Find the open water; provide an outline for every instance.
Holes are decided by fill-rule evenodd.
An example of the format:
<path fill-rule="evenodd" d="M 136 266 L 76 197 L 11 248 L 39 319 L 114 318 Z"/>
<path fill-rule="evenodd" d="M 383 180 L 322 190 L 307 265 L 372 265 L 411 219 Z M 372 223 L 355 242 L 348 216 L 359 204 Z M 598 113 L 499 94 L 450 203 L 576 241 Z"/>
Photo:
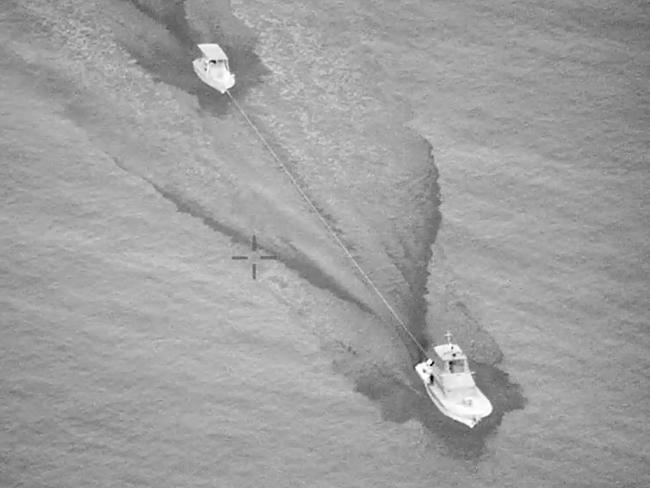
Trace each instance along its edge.
<path fill-rule="evenodd" d="M 640 487 L 650 485 L 649 372 L 650 192 L 650 8 L 645 1 L 418 1 L 6 0 L 0 6 L 0 227 L 0 486 L 17 487 L 420 487 L 424 486 L 501 487 Z M 472 431 L 442 416 L 428 399 L 411 367 L 421 354 L 360 279 L 228 100 L 200 83 L 190 67 L 198 42 L 219 42 L 226 50 L 237 78 L 234 94 L 420 341 L 430 348 L 449 328 L 473 360 L 477 381 L 495 404 L 495 413 Z M 230 257 L 249 253 L 252 233 L 275 260 L 262 261 L 254 281 L 247 263 Z"/>

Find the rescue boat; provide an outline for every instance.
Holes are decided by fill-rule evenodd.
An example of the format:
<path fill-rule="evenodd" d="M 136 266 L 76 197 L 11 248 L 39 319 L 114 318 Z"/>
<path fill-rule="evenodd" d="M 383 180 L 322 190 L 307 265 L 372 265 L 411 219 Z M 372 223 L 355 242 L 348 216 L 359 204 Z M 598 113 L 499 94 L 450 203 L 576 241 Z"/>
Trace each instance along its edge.
<path fill-rule="evenodd" d="M 415 370 L 423 382 L 428 395 L 439 410 L 445 415 L 472 428 L 482 419 L 490 415 L 493 410 L 492 404 L 476 385 L 472 371 L 470 371 L 467 357 L 459 346 L 453 343 L 451 334 L 446 332 L 447 344 L 442 344 L 434 347 L 434 357 L 416 365 Z"/>

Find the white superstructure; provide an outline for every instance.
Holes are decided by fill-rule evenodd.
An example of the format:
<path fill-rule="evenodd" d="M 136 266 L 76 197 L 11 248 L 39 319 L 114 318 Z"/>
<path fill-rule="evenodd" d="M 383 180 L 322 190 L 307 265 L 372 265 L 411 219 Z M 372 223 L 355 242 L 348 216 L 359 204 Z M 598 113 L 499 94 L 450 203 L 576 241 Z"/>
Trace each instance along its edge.
<path fill-rule="evenodd" d="M 198 77 L 205 83 L 223 94 L 235 84 L 235 75 L 230 72 L 227 56 L 218 44 L 199 44 L 198 46 L 204 56 L 193 61 L 194 69 Z"/>
<path fill-rule="evenodd" d="M 431 399 L 441 412 L 447 416 L 472 428 L 483 418 L 489 416 L 493 409 L 491 402 L 479 389 L 476 385 L 466 356 L 458 345 L 452 343 L 449 331 L 446 336 L 449 343 L 434 347 L 435 357 L 416 365 L 415 369 L 422 380 Z"/>

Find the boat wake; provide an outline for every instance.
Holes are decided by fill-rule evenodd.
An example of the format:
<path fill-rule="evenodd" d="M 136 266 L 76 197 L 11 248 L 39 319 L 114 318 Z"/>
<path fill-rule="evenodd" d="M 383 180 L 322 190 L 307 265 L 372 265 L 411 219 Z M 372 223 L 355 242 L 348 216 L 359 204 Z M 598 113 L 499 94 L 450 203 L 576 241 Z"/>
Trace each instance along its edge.
<path fill-rule="evenodd" d="M 129 45 L 129 50 L 142 66 L 162 81 L 175 86 L 197 97 L 200 107 L 207 112 L 222 116 L 228 114 L 230 109 L 227 97 L 221 97 L 194 77 L 187 79 L 192 74 L 187 68 L 188 61 L 195 55 L 195 43 L 218 40 L 228 53 L 232 71 L 237 74 L 237 83 L 232 91 L 233 96 L 241 99 L 270 72 L 254 53 L 257 36 L 232 14 L 228 5 L 217 2 L 215 10 L 207 16 L 214 19 L 209 29 L 189 23 L 183 2 L 176 2 L 160 12 L 135 1 L 139 8 L 170 32 L 177 45 L 170 60 L 168 51 L 159 52 L 157 57 L 138 50 L 138 46 Z M 422 264 L 430 261 L 441 218 L 438 208 L 440 204 L 438 177 L 431 144 L 420 137 L 421 153 L 426 155 L 428 172 L 425 176 L 428 186 L 423 194 L 427 196 L 417 205 L 434 209 L 419 226 L 416 245 L 409 243 L 403 256 L 388 252 L 393 265 L 400 273 L 406 288 L 392 288 L 391 299 L 396 301 L 408 324 L 409 329 L 425 348 L 429 347 L 429 335 L 433 332 L 427 328 L 427 292 L 428 270 Z M 396 365 L 377 362 L 377 358 L 363 357 L 352 353 L 353 347 L 338 348 L 330 346 L 336 370 L 354 380 L 355 390 L 381 404 L 383 418 L 400 423 L 416 417 L 434 431 L 444 425 L 435 413 L 430 413 L 431 405 L 423 391 L 405 366 L 391 371 Z M 286 266 L 295 270 L 310 283 L 328 291 L 365 311 L 390 320 L 376 305 L 358 297 L 293 242 L 284 239 L 282 244 L 269 247 L 268 251 L 278 255 Z M 486 363 L 474 363 L 480 383 L 488 378 L 491 383 L 485 390 L 496 396 L 494 415 L 478 431 L 478 437 L 488 428 L 499 424 L 505 412 L 523 406 L 523 397 L 518 388 L 510 383 L 506 374 Z M 167 198 L 173 200 L 179 211 L 188 211 L 205 221 L 209 210 L 191 202 L 191 198 L 156 187 Z M 411 362 L 418 362 L 424 357 L 407 335 L 395 324 L 395 332 L 409 351 Z M 289 152 L 265 130 L 264 136 L 272 139 L 271 143 L 284 159 L 291 159 Z M 242 232 L 234 233 L 221 224 L 215 230 L 236 235 L 236 242 L 244 242 L 248 238 Z M 463 320 L 472 321 L 471 328 L 477 333 L 477 325 L 465 307 Z M 492 360 L 499 361 L 502 354 L 498 351 L 489 355 Z M 187 73 L 180 79 L 178 72 Z M 497 347 L 491 342 L 490 348 Z"/>
<path fill-rule="evenodd" d="M 354 243 L 355 255 L 405 320 L 411 332 L 426 348 L 431 329 L 426 318 L 428 265 L 440 223 L 438 173 L 429 142 L 404 126 L 412 114 L 401 103 L 380 100 L 366 113 L 358 97 L 327 114 L 317 110 L 320 100 L 291 89 L 280 97 L 276 87 L 260 86 L 263 76 L 269 73 L 255 54 L 256 35 L 230 12 L 228 2 L 218 2 L 207 11 L 177 1 L 153 8 L 153 1 L 110 4 L 111 14 L 100 17 L 117 41 L 134 59 L 121 52 L 97 66 L 97 36 L 74 31 L 77 26 L 66 26 L 65 34 L 76 41 L 73 52 L 83 52 L 87 60 L 64 63 L 38 66 L 48 79 L 33 80 L 52 103 L 55 85 L 61 92 L 62 113 L 80 127 L 98 150 L 110 156 L 122 169 L 145 180 L 178 211 L 195 217 L 216 232 L 228 236 L 236 245 L 248 245 L 251 233 L 258 230 L 264 249 L 278 256 L 284 265 L 310 283 L 353 305 L 363 315 L 385 318 L 384 324 L 374 319 L 374 329 L 363 328 L 356 322 L 333 323 L 320 337 L 324 354 L 330 354 L 336 370 L 350 379 L 355 389 L 378 403 L 385 418 L 396 422 L 416 418 L 433 431 L 440 422 L 423 392 L 410 366 L 422 356 L 366 289 L 306 207 L 302 206 L 276 167 L 266 159 L 253 135 L 233 119 L 228 102 L 196 77 L 190 65 L 198 42 L 217 40 L 227 51 L 238 80 L 232 94 L 244 102 L 254 86 L 270 92 L 265 108 L 273 117 L 260 114 L 257 121 L 275 149 L 287 159 L 313 199 L 345 242 Z M 347 114 L 355 125 L 375 124 L 357 133 L 340 125 Z M 306 121 L 306 127 L 285 127 L 293 121 Z M 83 83 L 78 82 L 78 72 L 89 73 Z M 137 21 L 125 22 L 118 16 L 137 17 Z M 64 17 L 51 20 L 54 25 L 63 24 Z M 300 80 L 303 73 L 293 73 L 292 79 Z M 350 348 L 336 348 L 338 340 Z M 154 79 L 152 84 L 139 67 Z M 137 70 L 128 63 L 137 61 Z"/>
<path fill-rule="evenodd" d="M 154 3 L 140 0 L 129 0 L 135 7 L 149 18 L 152 22 L 138 26 L 130 23 L 127 30 L 123 29 L 118 38 L 121 43 L 143 68 L 155 76 L 157 80 L 176 87 L 196 97 L 202 109 L 216 115 L 225 115 L 229 109 L 229 101 L 223 97 L 215 97 L 213 91 L 198 80 L 187 67 L 187 63 L 197 54 L 196 44 L 218 40 L 221 47 L 229 54 L 231 71 L 238 73 L 238 81 L 231 91 L 235 96 L 243 97 L 254 87 L 262 82 L 264 77 L 270 74 L 270 70 L 264 65 L 255 51 L 257 36 L 232 13 L 229 1 L 219 0 L 212 2 L 209 8 L 196 5 L 188 13 L 184 0 Z M 138 33 L 133 30 L 140 29 Z"/>

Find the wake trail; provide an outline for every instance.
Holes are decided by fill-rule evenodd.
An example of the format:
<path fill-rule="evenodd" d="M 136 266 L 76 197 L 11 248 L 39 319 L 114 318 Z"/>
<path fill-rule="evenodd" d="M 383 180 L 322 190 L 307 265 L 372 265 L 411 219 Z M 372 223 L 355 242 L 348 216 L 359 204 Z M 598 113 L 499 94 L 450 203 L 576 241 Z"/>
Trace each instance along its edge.
<path fill-rule="evenodd" d="M 292 246 L 289 252 L 263 246 L 258 244 L 258 248 L 276 255 L 278 261 L 283 263 L 287 268 L 293 270 L 301 277 L 316 287 L 328 291 L 338 298 L 354 305 L 365 312 L 374 315 L 373 309 L 358 299 L 354 295 L 338 282 L 336 278 L 322 270 L 307 254 Z M 226 236 L 234 243 L 248 246 L 250 242 L 250 236 L 234 226 L 218 221 L 204 208 L 200 204 L 163 187 L 152 180 L 131 170 L 119 159 L 112 157 L 114 164 L 125 172 L 138 177 L 147 183 L 163 198 L 173 204 L 178 212 L 189 215 L 198 220 L 213 231 Z"/>
<path fill-rule="evenodd" d="M 256 134 L 262 143 L 282 169 L 300 195 L 314 212 L 328 232 L 350 260 L 356 270 L 383 303 L 400 326 L 408 335 L 413 342 L 424 355 L 427 356 L 427 351 L 409 329 L 404 320 L 403 320 L 364 270 L 345 244 L 341 240 L 322 214 L 297 181 L 285 163 L 278 157 L 276 153 L 230 92 L 226 89 L 226 93 L 230 99 L 246 121 Z"/>

